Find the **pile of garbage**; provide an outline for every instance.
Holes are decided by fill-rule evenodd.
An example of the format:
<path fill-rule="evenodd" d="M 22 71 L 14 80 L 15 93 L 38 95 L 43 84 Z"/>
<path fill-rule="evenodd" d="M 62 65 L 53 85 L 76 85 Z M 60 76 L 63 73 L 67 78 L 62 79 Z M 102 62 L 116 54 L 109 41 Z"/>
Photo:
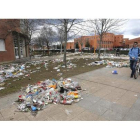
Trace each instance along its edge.
<path fill-rule="evenodd" d="M 119 68 L 124 67 L 129 67 L 130 65 L 130 63 L 128 62 L 120 62 L 109 61 L 108 60 L 107 65 L 106 67 L 109 68 L 115 67 Z"/>
<path fill-rule="evenodd" d="M 104 65 L 108 62 L 106 60 L 102 60 L 100 61 L 96 61 L 88 64 L 88 66 L 100 65 Z"/>
<path fill-rule="evenodd" d="M 130 66 L 130 62 L 126 61 L 127 62 L 118 62 L 106 60 L 100 60 L 102 61 L 97 61 L 87 64 L 88 66 L 101 65 L 108 65 L 105 67 L 110 68 L 115 67 L 119 68 L 124 67 L 129 67 Z"/>
<path fill-rule="evenodd" d="M 73 80 L 69 78 L 67 79 L 60 78 L 58 81 L 54 79 L 50 80 L 48 79 L 44 81 L 40 81 L 34 85 L 28 85 L 24 90 L 22 95 L 19 95 L 18 100 L 19 105 L 17 107 L 19 111 L 24 111 L 22 112 L 31 111 L 38 111 L 44 109 L 47 105 L 52 103 L 57 104 L 59 104 L 70 105 L 75 102 L 79 102 L 82 99 L 80 93 L 81 87 L 78 82 L 72 81 Z"/>

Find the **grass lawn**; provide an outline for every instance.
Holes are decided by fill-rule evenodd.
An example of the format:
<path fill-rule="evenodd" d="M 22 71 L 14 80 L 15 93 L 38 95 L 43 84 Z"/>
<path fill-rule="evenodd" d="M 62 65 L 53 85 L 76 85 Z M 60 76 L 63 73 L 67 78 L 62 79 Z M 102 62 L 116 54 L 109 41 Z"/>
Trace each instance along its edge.
<path fill-rule="evenodd" d="M 28 77 L 24 76 L 27 74 L 24 75 L 17 78 L 10 78 L 4 82 L 6 84 L 2 87 L 6 87 L 5 89 L 1 90 L 0 91 L 0 97 L 8 94 L 12 94 L 12 93 L 20 91 L 22 87 L 26 87 L 29 84 L 35 84 L 40 81 L 42 81 L 48 79 L 56 79 L 56 80 L 60 79 L 60 77 L 66 78 L 83 73 L 94 70 L 101 68 L 106 66 L 107 65 L 91 66 L 86 65 L 88 64 L 95 61 L 95 59 L 84 59 L 80 58 L 82 59 L 76 59 L 70 60 L 70 63 L 76 64 L 76 67 L 68 68 L 59 67 L 60 71 L 59 72 L 55 71 L 57 70 L 52 68 L 59 66 L 57 65 L 62 65 L 62 62 L 58 62 L 54 63 L 52 61 L 48 61 L 48 70 L 45 68 L 43 63 L 35 66 L 31 65 L 30 68 L 25 69 L 29 72 L 28 73 L 26 73 L 31 75 Z M 120 60 L 114 60 L 114 59 L 111 61 L 120 61 Z M 60 76 L 57 74 L 62 73 L 62 75 Z M 40 69 L 37 69 L 37 67 L 40 67 Z M 68 59 L 67 62 L 69 61 Z M 33 72 L 35 73 L 32 73 Z"/>

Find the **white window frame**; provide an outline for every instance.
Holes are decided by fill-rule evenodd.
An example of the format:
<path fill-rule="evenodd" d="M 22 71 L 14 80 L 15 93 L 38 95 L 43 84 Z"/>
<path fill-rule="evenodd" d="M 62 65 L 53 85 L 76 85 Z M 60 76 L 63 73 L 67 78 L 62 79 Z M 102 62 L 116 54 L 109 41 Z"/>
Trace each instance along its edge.
<path fill-rule="evenodd" d="M 5 44 L 5 40 L 4 39 L 0 39 L 0 52 L 5 51 L 6 51 Z"/>

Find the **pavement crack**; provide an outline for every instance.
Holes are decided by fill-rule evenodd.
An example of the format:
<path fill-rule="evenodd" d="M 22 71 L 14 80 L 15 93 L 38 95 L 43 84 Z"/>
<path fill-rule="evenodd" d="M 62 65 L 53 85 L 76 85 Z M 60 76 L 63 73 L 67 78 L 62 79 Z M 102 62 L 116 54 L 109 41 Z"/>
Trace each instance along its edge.
<path fill-rule="evenodd" d="M 4 117 L 1 112 L 0 113 L 4 120 Z"/>

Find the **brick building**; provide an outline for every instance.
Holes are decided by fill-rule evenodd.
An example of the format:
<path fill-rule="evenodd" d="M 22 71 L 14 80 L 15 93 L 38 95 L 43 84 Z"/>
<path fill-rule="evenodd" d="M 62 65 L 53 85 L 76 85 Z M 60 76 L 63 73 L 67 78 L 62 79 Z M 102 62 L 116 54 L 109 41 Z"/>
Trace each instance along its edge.
<path fill-rule="evenodd" d="M 123 47 L 123 35 L 114 35 L 114 42 L 113 47 Z"/>
<path fill-rule="evenodd" d="M 26 41 L 27 43 L 28 38 L 27 34 L 24 33 L 28 31 L 25 31 L 24 20 L 16 19 L 0 19 L 0 62 L 5 62 L 12 61 L 19 58 L 27 57 L 29 53 L 28 47 Z"/>
<path fill-rule="evenodd" d="M 127 38 L 123 38 L 123 35 L 115 35 L 112 33 L 106 33 L 103 38 L 102 41 L 103 39 L 101 46 L 103 48 L 119 48 L 117 47 L 124 48 L 130 48 L 132 47 L 134 42 L 138 42 L 138 46 L 140 47 L 140 36 L 139 38 L 131 39 Z M 70 49 L 70 45 L 72 50 L 73 49 L 77 46 L 75 45 L 78 44 L 80 50 L 85 47 L 86 47 L 86 44 L 88 41 L 89 45 L 88 47 L 98 49 L 99 47 L 100 40 L 99 35 L 95 35 L 93 36 L 81 36 L 80 38 L 76 38 L 75 37 L 74 42 L 69 43 L 68 41 L 67 45 L 67 49 Z"/>
<path fill-rule="evenodd" d="M 67 47 L 65 48 L 70 49 L 74 49 L 74 42 L 68 42 L 67 45 Z"/>
<path fill-rule="evenodd" d="M 129 38 L 124 38 L 123 41 L 123 47 L 125 47 L 129 48 Z"/>
<path fill-rule="evenodd" d="M 108 48 L 119 47 L 123 47 L 123 35 L 115 35 L 112 33 L 106 33 L 103 37 L 101 47 L 104 48 Z M 96 36 L 83 36 L 79 38 L 74 39 L 74 44 L 78 43 L 79 47 L 80 50 L 85 47 L 86 47 L 86 43 L 88 42 L 90 48 L 97 48 L 95 49 L 99 48 L 100 39 L 99 35 L 94 35 Z"/>
<path fill-rule="evenodd" d="M 131 48 L 132 47 L 134 42 L 138 42 L 138 47 L 140 47 L 140 36 L 139 38 L 131 39 L 127 42 L 129 42 L 129 48 Z"/>

